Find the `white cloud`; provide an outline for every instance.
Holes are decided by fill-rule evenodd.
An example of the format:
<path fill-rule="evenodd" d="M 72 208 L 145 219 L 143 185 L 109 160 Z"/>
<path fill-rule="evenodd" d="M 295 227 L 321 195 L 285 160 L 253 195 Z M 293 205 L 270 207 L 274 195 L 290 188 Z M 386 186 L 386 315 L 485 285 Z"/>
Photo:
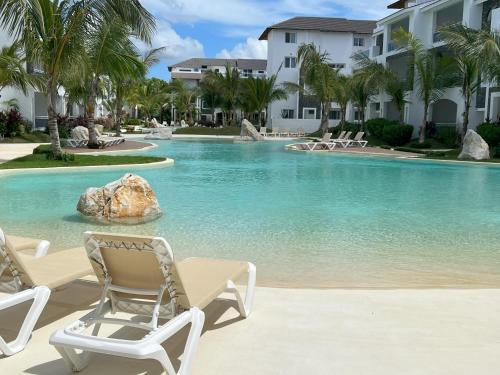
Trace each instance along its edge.
<path fill-rule="evenodd" d="M 147 46 L 144 42 L 137 41 L 136 44 L 141 51 L 143 52 L 151 48 L 165 47 L 161 57 L 162 61 L 171 61 L 176 60 L 176 61 L 193 57 L 193 56 L 200 57 L 204 57 L 204 49 L 202 43 L 195 39 L 190 37 L 182 37 L 173 29 L 169 22 L 157 18 L 157 29 L 153 36 L 152 42 L 152 46 Z"/>
<path fill-rule="evenodd" d="M 246 42 L 237 44 L 234 48 L 230 50 L 226 49 L 221 50 L 216 56 L 218 58 L 246 58 L 267 59 L 267 41 L 260 41 L 255 38 L 250 37 L 246 39 Z"/>

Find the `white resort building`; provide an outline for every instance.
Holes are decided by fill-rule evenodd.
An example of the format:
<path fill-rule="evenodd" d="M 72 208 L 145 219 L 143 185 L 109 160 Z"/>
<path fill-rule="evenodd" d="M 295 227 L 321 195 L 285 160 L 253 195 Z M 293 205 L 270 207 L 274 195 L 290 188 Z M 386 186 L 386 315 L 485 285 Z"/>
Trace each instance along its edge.
<path fill-rule="evenodd" d="M 299 45 L 303 43 L 313 43 L 322 50 L 329 53 L 333 68 L 338 68 L 343 74 L 352 74 L 353 68 L 352 55 L 359 52 L 369 53 L 372 43 L 372 33 L 376 25 L 376 21 L 356 20 L 350 20 L 342 18 L 310 17 L 295 17 L 285 21 L 266 28 L 259 39 L 268 41 L 268 74 L 278 74 L 277 83 L 290 82 L 299 83 L 299 65 L 297 59 L 297 50 Z M 321 110 L 319 102 L 299 93 L 291 93 L 286 101 L 273 102 L 270 107 L 269 126 L 294 130 L 302 127 L 307 133 L 318 129 Z M 334 102 L 329 116 L 332 127 L 340 122 L 340 110 Z M 347 121 L 355 121 L 358 116 L 352 105 L 347 108 Z"/>
<path fill-rule="evenodd" d="M 370 57 L 389 67 L 397 73 L 401 79 L 406 79 L 408 66 L 408 54 L 406 50 L 397 48 L 392 39 L 392 32 L 401 28 L 410 32 L 423 43 L 425 47 L 437 54 L 445 54 L 450 53 L 441 39 L 438 31 L 440 27 L 451 24 L 460 23 L 475 28 L 500 29 L 500 0 L 446 0 L 418 1 L 414 2 L 403 0 L 399 0 L 387 7 L 398 11 L 377 22 L 373 35 L 372 47 L 370 51 Z M 431 105 L 430 119 L 437 124 L 443 126 L 455 126 L 462 123 L 462 115 L 464 111 L 463 99 L 458 86 L 446 90 L 441 98 Z M 470 127 L 473 128 L 488 119 L 497 120 L 500 113 L 500 89 L 484 82 L 476 94 L 470 114 Z M 408 100 L 404 112 L 404 120 L 418 129 L 423 121 L 424 111 L 423 105 L 417 95 L 416 90 L 411 90 L 408 95 Z M 373 98 L 367 112 L 367 118 L 383 117 L 396 120 L 399 114 L 393 107 L 388 96 Z"/>
<path fill-rule="evenodd" d="M 267 61 L 263 59 L 228 59 L 206 58 L 193 58 L 174 64 L 168 67 L 172 81 L 177 80 L 181 80 L 190 88 L 198 87 L 203 76 L 203 73 L 209 70 L 224 74 L 228 65 L 232 68 L 236 68 L 239 72 L 242 78 L 255 77 L 253 78 L 266 77 L 267 73 Z M 202 97 L 197 98 L 195 106 L 198 120 L 205 122 L 213 122 L 211 110 L 203 102 Z M 220 110 L 216 110 L 217 121 L 221 123 L 221 118 L 222 114 Z M 177 118 L 174 107 L 172 109 L 172 119 Z"/>

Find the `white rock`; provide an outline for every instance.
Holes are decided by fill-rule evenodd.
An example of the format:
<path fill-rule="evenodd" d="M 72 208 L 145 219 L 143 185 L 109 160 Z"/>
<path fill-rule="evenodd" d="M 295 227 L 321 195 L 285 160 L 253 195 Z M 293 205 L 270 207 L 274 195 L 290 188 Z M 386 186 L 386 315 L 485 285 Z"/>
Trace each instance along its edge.
<path fill-rule="evenodd" d="M 241 126 L 241 132 L 240 137 L 236 137 L 234 141 L 259 141 L 264 140 L 264 138 L 248 120 L 244 119 L 243 120 Z"/>
<path fill-rule="evenodd" d="M 72 139 L 79 140 L 88 140 L 89 138 L 89 133 L 87 128 L 82 126 L 78 126 L 71 130 L 71 135 Z"/>
<path fill-rule="evenodd" d="M 486 143 L 480 135 L 473 130 L 469 129 L 466 134 L 464 138 L 462 151 L 458 157 L 458 159 L 463 160 L 471 159 L 476 160 L 481 160 L 490 159 L 489 145 Z"/>

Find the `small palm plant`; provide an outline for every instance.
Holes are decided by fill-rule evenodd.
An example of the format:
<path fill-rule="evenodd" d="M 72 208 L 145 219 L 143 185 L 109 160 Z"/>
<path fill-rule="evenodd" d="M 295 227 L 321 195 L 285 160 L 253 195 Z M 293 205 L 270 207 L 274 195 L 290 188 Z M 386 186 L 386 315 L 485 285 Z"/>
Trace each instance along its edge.
<path fill-rule="evenodd" d="M 25 68 L 26 59 L 20 43 L 15 41 L 12 45 L 1 48 L 0 53 L 0 92 L 7 87 L 14 87 L 21 90 L 25 95 L 30 85 L 34 86 L 41 83 L 37 81 L 37 76 L 28 73 Z"/>

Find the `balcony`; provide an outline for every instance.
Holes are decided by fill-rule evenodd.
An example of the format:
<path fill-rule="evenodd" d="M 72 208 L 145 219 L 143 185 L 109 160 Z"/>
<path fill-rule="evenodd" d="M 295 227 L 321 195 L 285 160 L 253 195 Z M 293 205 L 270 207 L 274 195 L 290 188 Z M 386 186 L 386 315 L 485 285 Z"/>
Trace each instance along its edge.
<path fill-rule="evenodd" d="M 373 47 L 372 45 L 372 57 L 374 57 L 378 56 L 382 54 L 382 46 L 378 45 L 374 45 Z"/>

